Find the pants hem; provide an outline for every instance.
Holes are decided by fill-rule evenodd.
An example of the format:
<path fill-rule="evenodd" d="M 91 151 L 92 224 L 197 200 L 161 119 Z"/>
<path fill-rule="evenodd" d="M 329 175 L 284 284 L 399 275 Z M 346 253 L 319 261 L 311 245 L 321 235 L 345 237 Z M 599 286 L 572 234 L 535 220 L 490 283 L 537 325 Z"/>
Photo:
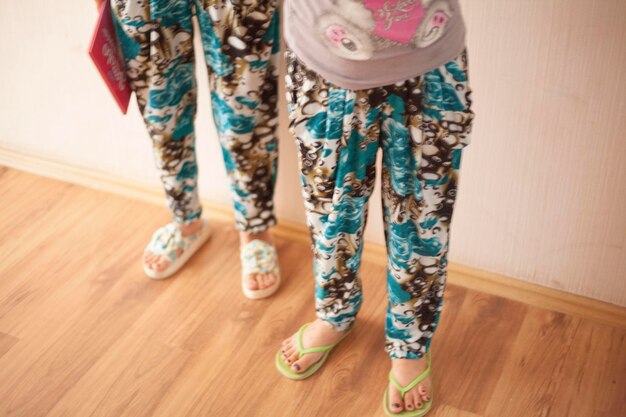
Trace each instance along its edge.
<path fill-rule="evenodd" d="M 350 319 L 352 320 L 344 320 L 340 322 L 335 322 L 318 315 L 317 317 L 326 324 L 333 328 L 335 330 L 339 332 L 342 332 L 350 329 L 353 325 L 356 319 L 356 318 Z"/>
<path fill-rule="evenodd" d="M 248 224 L 238 222 L 235 227 L 238 231 L 246 233 L 251 234 L 261 233 L 266 231 L 275 226 L 277 223 L 277 219 L 273 216 L 263 223 L 263 224 L 252 226 Z"/>

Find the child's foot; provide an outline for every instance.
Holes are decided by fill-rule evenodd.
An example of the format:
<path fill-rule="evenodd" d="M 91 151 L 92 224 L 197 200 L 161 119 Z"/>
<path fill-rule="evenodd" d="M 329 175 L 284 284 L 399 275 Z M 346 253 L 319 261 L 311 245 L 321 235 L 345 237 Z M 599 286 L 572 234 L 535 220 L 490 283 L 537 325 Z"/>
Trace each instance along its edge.
<path fill-rule="evenodd" d="M 145 268 L 156 273 L 159 273 L 165 271 L 173 261 L 171 256 L 166 253 L 164 253 L 161 247 L 155 247 L 158 245 L 166 245 L 167 243 L 168 236 L 163 236 L 162 240 L 166 240 L 166 242 L 155 242 L 159 238 L 155 235 L 152 242 L 145 251 L 143 256 L 143 260 Z M 162 232 L 163 235 L 176 233 L 175 232 L 174 228 L 179 228 L 182 237 L 185 238 L 192 236 L 199 232 L 203 226 L 202 219 L 199 219 L 186 226 L 171 224 L 164 227 L 158 230 L 157 233 Z M 181 257 L 183 255 L 184 249 L 180 247 L 172 248 L 175 252 L 173 257 L 176 259 Z"/>
<path fill-rule="evenodd" d="M 278 280 L 276 273 L 272 272 L 260 273 L 262 272 L 248 273 L 244 278 L 246 288 L 252 291 L 257 291 L 272 287 Z M 273 246 L 274 244 L 274 240 L 268 230 L 263 232 L 254 234 L 241 232 L 239 233 L 240 241 L 242 247 L 255 240 L 266 242 Z"/>
<path fill-rule="evenodd" d="M 316 319 L 303 330 L 302 339 L 303 348 L 308 349 L 314 347 L 330 345 L 337 343 L 345 335 L 345 331 L 341 332 L 336 330 L 320 319 Z M 320 360 L 324 353 L 320 352 L 304 354 L 300 359 L 297 344 L 297 333 L 282 342 L 281 350 L 283 360 L 290 365 L 294 373 L 303 373 L 311 366 Z"/>
<path fill-rule="evenodd" d="M 431 393 L 431 377 L 429 375 L 405 394 L 403 400 L 400 393 L 393 383 L 389 382 L 389 394 L 388 398 L 389 402 L 389 409 L 394 413 L 400 413 L 404 411 L 410 411 L 422 409 L 426 402 L 430 401 Z M 407 386 L 427 369 L 428 365 L 427 357 L 419 359 L 392 359 L 392 373 L 399 383 L 403 386 Z"/>

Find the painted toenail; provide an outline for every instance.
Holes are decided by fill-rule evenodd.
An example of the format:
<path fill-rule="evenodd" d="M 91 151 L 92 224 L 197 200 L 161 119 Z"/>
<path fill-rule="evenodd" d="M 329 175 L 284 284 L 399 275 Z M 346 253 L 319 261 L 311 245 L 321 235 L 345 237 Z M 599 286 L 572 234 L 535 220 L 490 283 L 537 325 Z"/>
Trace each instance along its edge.
<path fill-rule="evenodd" d="M 295 364 L 294 367 L 298 372 L 300 370 L 300 366 L 297 364 Z"/>
<path fill-rule="evenodd" d="M 401 405 L 397 403 L 393 403 L 392 406 L 394 408 L 399 408 L 400 406 Z"/>
<path fill-rule="evenodd" d="M 418 403 L 417 406 L 418 408 L 422 408 L 423 403 L 422 405 L 422 403 Z"/>

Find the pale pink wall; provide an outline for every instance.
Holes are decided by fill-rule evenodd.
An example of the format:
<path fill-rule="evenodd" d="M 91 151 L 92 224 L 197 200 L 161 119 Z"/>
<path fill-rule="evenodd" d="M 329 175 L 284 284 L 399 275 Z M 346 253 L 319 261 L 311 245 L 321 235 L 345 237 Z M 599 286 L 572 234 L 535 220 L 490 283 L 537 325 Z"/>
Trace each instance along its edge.
<path fill-rule="evenodd" d="M 470 53 L 477 116 L 474 144 L 467 149 L 452 247 L 452 260 L 626 306 L 626 0 L 539 0 L 525 1 L 480 0 L 462 1 L 468 21 Z"/>

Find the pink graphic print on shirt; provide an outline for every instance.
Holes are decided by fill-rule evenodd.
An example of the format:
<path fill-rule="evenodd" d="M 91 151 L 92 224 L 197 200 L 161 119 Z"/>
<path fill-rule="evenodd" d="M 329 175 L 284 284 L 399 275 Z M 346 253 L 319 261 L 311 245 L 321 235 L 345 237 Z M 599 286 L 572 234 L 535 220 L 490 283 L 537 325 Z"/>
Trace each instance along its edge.
<path fill-rule="evenodd" d="M 323 41 L 333 53 L 343 58 L 355 60 L 366 60 L 371 58 L 377 50 L 387 47 L 389 42 L 419 48 L 429 47 L 443 36 L 452 15 L 451 0 L 335 0 L 332 7 L 320 16 L 317 27 Z"/>
<path fill-rule="evenodd" d="M 407 44 L 411 41 L 425 16 L 425 10 L 420 0 L 364 0 L 364 4 L 372 12 L 376 25 L 373 31 L 375 35 L 398 42 L 403 44 Z"/>

